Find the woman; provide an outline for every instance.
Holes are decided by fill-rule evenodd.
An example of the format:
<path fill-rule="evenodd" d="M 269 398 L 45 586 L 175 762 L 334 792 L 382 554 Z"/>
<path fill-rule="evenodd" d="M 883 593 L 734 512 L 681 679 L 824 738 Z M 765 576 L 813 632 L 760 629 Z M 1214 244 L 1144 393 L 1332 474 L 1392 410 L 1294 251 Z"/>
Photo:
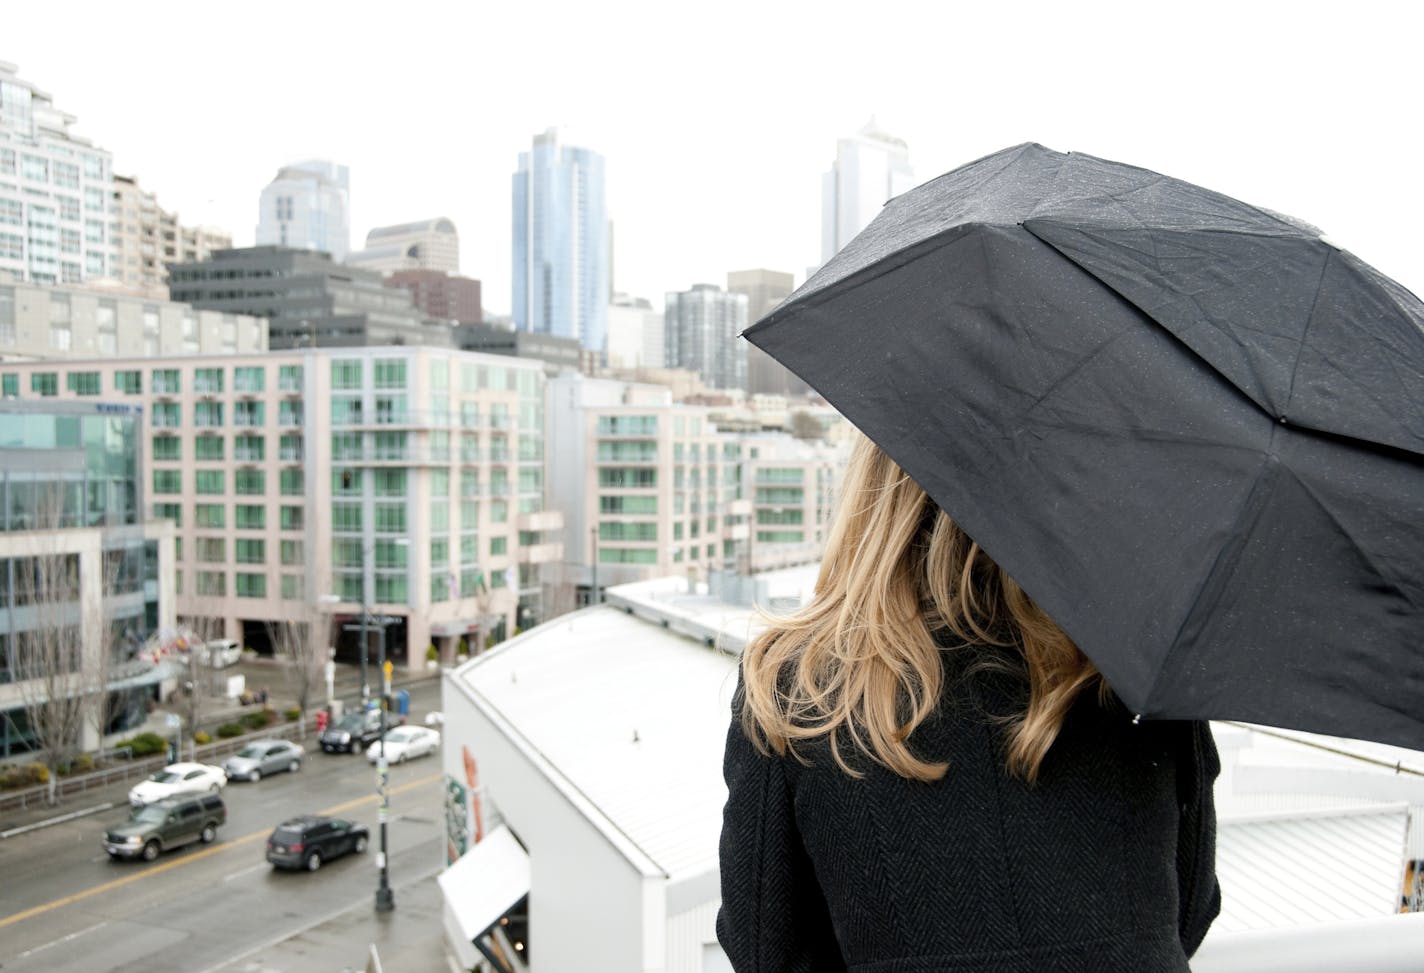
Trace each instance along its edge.
<path fill-rule="evenodd" d="M 889 973 L 945 971 L 1183 971 L 1218 910 L 1211 785 L 1220 767 L 1209 729 L 1202 723 L 1134 722 L 1075 644 L 877 447 L 863 438 L 854 450 L 812 604 L 762 633 L 745 651 L 725 760 L 728 795 L 721 841 L 722 904 L 716 931 L 738 973 L 837 970 Z"/>

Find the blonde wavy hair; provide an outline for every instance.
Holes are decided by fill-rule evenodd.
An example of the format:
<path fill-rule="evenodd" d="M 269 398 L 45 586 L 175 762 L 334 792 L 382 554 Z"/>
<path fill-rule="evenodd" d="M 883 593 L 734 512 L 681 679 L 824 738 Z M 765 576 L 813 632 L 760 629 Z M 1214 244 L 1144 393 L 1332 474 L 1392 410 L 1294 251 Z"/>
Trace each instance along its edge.
<path fill-rule="evenodd" d="M 1105 697 L 1101 676 L 1068 636 L 878 446 L 861 436 L 849 463 L 812 602 L 797 613 L 774 620 L 743 652 L 742 730 L 763 752 L 797 756 L 796 742 L 828 737 L 832 756 L 845 773 L 859 778 L 841 750 L 846 743 L 902 777 L 926 781 L 943 778 L 948 766 L 916 757 L 907 743 L 909 735 L 937 708 L 944 678 L 940 653 L 950 651 L 942 642 L 1018 648 L 1027 675 L 1028 699 L 1025 710 L 1007 721 L 1007 771 L 1032 784 L 1071 706 L 1084 689 L 1096 683 Z"/>

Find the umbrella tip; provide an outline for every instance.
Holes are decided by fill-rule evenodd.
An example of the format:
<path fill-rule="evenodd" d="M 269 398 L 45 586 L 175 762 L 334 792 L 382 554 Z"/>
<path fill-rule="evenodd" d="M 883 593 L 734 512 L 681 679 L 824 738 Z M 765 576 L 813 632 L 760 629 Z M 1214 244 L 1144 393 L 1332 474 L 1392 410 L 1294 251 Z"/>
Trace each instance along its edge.
<path fill-rule="evenodd" d="M 1132 721 L 1133 725 L 1140 725 L 1142 721 L 1142 714 L 1138 713 L 1139 714 L 1135 714 Z"/>

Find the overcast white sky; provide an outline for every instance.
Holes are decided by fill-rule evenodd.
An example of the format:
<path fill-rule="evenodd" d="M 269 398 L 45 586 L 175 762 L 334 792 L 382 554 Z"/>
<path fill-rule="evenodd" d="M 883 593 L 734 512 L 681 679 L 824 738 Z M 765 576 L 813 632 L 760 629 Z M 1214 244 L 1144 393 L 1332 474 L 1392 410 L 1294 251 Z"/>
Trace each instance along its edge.
<path fill-rule="evenodd" d="M 1145 166 L 1304 218 L 1417 293 L 1424 289 L 1418 228 L 1424 225 L 1419 59 L 1423 6 L 1408 2 L 1292 3 L 980 3 L 975 13 L 956 3 L 725 1 L 707 4 L 606 2 L 250 2 L 235 4 L 81 2 L 5 5 L 0 54 L 79 119 L 79 131 L 113 152 L 116 171 L 133 174 L 186 221 L 224 225 L 240 246 L 252 242 L 259 192 L 284 162 L 313 156 L 337 159 L 352 170 L 353 247 L 376 225 L 448 214 L 461 231 L 462 272 L 483 279 L 486 307 L 500 313 L 510 308 L 510 176 L 534 133 L 556 123 L 606 157 L 617 288 L 653 299 L 701 280 L 724 284 L 727 270 L 766 266 L 802 275 L 819 256 L 820 182 L 839 137 L 857 131 L 871 116 L 906 141 L 919 180 L 1006 146 L 1029 140 Z"/>

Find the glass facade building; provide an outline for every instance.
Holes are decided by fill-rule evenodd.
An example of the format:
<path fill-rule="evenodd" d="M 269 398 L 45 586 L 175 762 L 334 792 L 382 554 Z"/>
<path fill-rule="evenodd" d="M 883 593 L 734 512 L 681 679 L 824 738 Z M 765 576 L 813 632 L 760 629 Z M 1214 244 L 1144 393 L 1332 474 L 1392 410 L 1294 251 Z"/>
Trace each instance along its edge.
<path fill-rule="evenodd" d="M 513 316 L 516 329 L 578 339 L 586 350 L 606 352 L 607 308 L 611 298 L 611 246 L 605 200 L 603 156 L 591 150 L 562 144 L 555 129 L 534 137 L 531 151 L 520 154 L 518 170 L 513 177 L 513 227 L 512 252 Z"/>

